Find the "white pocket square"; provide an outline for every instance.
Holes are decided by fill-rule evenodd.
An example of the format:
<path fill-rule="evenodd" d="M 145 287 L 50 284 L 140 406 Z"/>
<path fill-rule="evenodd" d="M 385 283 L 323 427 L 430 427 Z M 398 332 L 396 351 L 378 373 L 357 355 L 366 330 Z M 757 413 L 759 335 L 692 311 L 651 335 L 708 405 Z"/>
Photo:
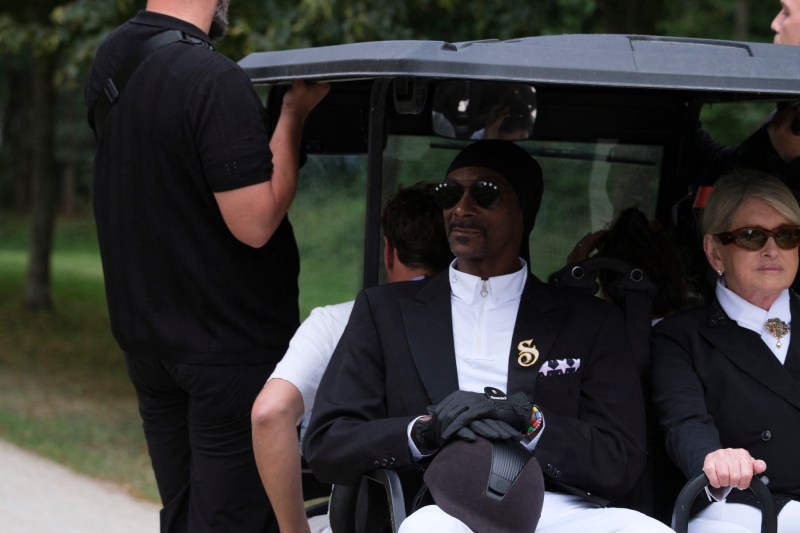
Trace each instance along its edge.
<path fill-rule="evenodd" d="M 581 362 L 580 358 L 564 358 L 562 359 L 552 359 L 545 362 L 540 368 L 538 372 L 541 375 L 546 377 L 548 376 L 569 374 L 577 372 L 580 366 Z"/>

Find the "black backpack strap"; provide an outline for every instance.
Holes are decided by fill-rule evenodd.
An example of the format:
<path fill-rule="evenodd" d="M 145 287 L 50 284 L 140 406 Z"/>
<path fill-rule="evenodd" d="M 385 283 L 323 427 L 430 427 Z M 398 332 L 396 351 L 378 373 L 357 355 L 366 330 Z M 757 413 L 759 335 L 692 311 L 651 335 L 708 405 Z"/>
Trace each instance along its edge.
<path fill-rule="evenodd" d="M 114 75 L 107 79 L 103 84 L 102 91 L 95 104 L 92 112 L 97 139 L 100 136 L 105 119 L 128 80 L 142 62 L 146 58 L 157 49 L 175 42 L 182 42 L 193 45 L 206 47 L 213 51 L 213 46 L 204 40 L 189 35 L 179 30 L 167 30 L 151 37 L 142 43 L 124 62 Z"/>

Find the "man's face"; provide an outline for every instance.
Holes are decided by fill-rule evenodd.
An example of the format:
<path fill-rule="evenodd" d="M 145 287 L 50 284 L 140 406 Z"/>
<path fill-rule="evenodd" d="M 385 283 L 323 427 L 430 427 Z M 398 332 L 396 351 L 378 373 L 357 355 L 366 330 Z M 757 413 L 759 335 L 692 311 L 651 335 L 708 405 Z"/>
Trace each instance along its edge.
<path fill-rule="evenodd" d="M 457 259 L 457 268 L 462 271 L 485 278 L 509 273 L 518 270 L 520 265 L 518 259 L 523 227 L 523 217 L 515 191 L 511 184 L 497 172 L 483 167 L 463 167 L 453 171 L 447 176 L 445 181 L 459 185 L 463 188 L 463 193 L 456 205 L 443 211 L 450 248 Z M 502 191 L 495 207 L 481 207 L 469 193 L 469 187 L 474 183 L 481 180 L 495 183 Z"/>
<path fill-rule="evenodd" d="M 208 36 L 213 40 L 219 39 L 227 33 L 228 27 L 228 9 L 230 0 L 218 0 L 217 6 L 216 6 Z"/>
<path fill-rule="evenodd" d="M 773 20 L 770 27 L 775 34 L 774 39 L 774 44 L 795 45 L 800 45 L 800 0 L 782 0 L 780 11 Z"/>

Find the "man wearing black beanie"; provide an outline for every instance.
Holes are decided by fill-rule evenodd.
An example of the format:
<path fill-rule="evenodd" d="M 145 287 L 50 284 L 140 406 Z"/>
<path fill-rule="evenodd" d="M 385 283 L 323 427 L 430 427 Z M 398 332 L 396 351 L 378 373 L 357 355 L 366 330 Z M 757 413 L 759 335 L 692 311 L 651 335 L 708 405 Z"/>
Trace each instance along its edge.
<path fill-rule="evenodd" d="M 396 469 L 402 478 L 407 503 L 413 500 L 425 466 L 442 450 L 448 450 L 448 464 L 486 465 L 488 461 L 453 461 L 449 442 L 509 440 L 539 461 L 546 491 L 532 490 L 530 506 L 516 494 L 489 516 L 475 517 L 481 504 L 454 505 L 453 497 L 469 493 L 460 487 L 432 486 L 433 501 L 407 517 L 400 531 L 471 531 L 469 523 L 490 531 L 550 532 L 671 531 L 663 524 L 632 510 L 606 506 L 629 491 L 643 471 L 645 447 L 643 402 L 637 367 L 627 342 L 620 310 L 603 300 L 546 285 L 529 273 L 526 244 L 541 202 L 543 183 L 540 166 L 523 148 L 508 141 L 484 140 L 467 146 L 455 159 L 434 193 L 443 212 L 450 247 L 456 258 L 446 272 L 422 282 L 368 288 L 359 294 L 344 334 L 322 379 L 305 441 L 305 456 L 315 475 L 326 482 L 353 486 L 363 473 L 377 467 Z M 473 478 L 460 476 L 458 484 L 487 482 L 483 471 Z M 506 522 L 507 515 L 524 515 L 524 529 Z M 492 447 L 476 446 L 459 453 L 487 453 Z M 539 469 L 520 469 L 521 476 L 536 476 Z M 537 487 L 536 480 L 528 478 L 528 486 Z"/>
<path fill-rule="evenodd" d="M 463 149 L 452 162 L 447 171 L 447 175 L 458 169 L 471 166 L 488 168 L 495 171 L 509 181 L 517 193 L 517 197 L 523 217 L 522 240 L 519 256 L 530 265 L 529 236 L 534 227 L 535 219 L 541 204 L 543 189 L 543 177 L 541 168 L 537 161 L 533 158 L 523 149 L 514 143 L 500 140 L 485 140 L 480 142 L 476 142 Z"/>

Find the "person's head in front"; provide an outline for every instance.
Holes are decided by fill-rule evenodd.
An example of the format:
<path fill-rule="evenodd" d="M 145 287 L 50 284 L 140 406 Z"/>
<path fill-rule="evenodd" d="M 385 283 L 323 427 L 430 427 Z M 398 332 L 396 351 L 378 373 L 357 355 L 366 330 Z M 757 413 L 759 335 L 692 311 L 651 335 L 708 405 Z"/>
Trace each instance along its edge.
<path fill-rule="evenodd" d="M 800 242 L 800 208 L 788 188 L 779 179 L 754 171 L 727 176 L 717 183 L 706 207 L 703 218 L 704 250 L 709 263 L 720 278 L 719 283 L 748 302 L 768 311 L 778 297 L 792 285 L 798 268 L 798 246 Z"/>
<path fill-rule="evenodd" d="M 523 266 L 519 259 L 528 260 L 528 240 L 541 200 L 543 185 L 541 167 L 524 149 L 510 142 L 497 140 L 484 140 L 473 143 L 461 151 L 449 167 L 444 181 L 433 192 L 443 211 L 450 249 L 456 257 L 455 267 L 460 271 L 485 278 L 518 272 Z"/>
<path fill-rule="evenodd" d="M 774 44 L 793 45 L 800 45 L 800 0 L 780 0 L 781 8 L 771 23 L 770 28 L 775 34 L 774 39 Z"/>

